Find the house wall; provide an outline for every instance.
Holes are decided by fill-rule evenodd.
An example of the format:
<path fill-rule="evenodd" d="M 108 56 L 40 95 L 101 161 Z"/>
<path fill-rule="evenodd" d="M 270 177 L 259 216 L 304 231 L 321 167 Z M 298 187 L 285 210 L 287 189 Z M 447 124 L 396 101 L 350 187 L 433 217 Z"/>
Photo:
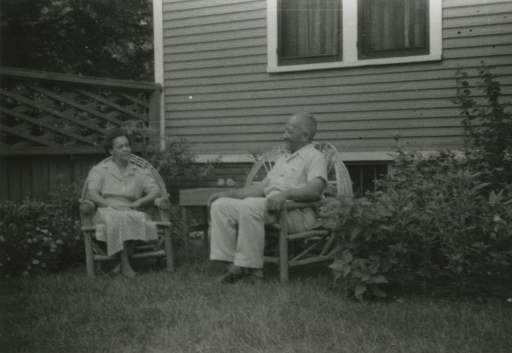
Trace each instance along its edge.
<path fill-rule="evenodd" d="M 216 153 L 259 152 L 270 148 L 280 141 L 283 123 L 292 112 L 302 110 L 313 111 L 319 122 L 318 139 L 334 143 L 349 159 L 364 160 L 378 159 L 376 151 L 392 151 L 397 135 L 410 149 L 427 150 L 458 147 L 462 143 L 459 111 L 451 101 L 455 94 L 455 74 L 458 67 L 468 68 L 473 76 L 482 59 L 498 77 L 506 94 L 510 99 L 512 79 L 512 1 L 484 0 L 443 0 L 443 61 L 285 73 L 267 73 L 266 20 L 266 0 L 163 0 L 163 37 L 166 133 L 171 135 L 183 137 L 194 144 L 197 152 Z"/>

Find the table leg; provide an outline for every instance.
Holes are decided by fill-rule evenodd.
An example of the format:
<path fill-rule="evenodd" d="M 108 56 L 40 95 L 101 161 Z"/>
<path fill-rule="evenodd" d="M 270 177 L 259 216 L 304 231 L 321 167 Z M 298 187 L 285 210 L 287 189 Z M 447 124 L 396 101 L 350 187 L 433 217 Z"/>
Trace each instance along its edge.
<path fill-rule="evenodd" d="M 189 255 L 190 246 L 189 242 L 190 242 L 189 236 L 188 215 L 187 208 L 183 206 L 182 207 L 181 211 L 182 225 L 182 230 L 184 234 L 183 236 L 184 242 L 184 251 L 185 259 L 189 259 Z"/>
<path fill-rule="evenodd" d="M 209 228 L 209 208 L 205 206 L 204 211 L 204 228 L 203 232 L 204 236 L 203 241 L 203 248 L 208 257 L 209 257 L 209 251 L 210 253 L 209 245 L 210 243 L 208 234 Z"/>

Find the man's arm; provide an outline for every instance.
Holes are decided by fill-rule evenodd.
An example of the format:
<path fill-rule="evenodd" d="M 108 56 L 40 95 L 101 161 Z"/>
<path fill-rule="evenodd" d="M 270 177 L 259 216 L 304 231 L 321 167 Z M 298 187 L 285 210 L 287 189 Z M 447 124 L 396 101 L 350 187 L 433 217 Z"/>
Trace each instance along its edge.
<path fill-rule="evenodd" d="M 251 185 L 241 188 L 228 190 L 213 194 L 208 201 L 208 206 L 214 201 L 219 198 L 224 197 L 238 199 L 244 199 L 250 197 L 265 197 L 264 190 L 268 184 L 268 180 L 264 179 L 261 183 Z"/>
<path fill-rule="evenodd" d="M 320 200 L 326 185 L 325 181 L 321 178 L 317 177 L 308 182 L 305 187 L 292 189 L 275 194 L 267 198 L 267 209 L 270 211 L 274 211 L 279 210 L 282 208 L 285 201 L 288 200 L 300 202 L 311 202 Z"/>

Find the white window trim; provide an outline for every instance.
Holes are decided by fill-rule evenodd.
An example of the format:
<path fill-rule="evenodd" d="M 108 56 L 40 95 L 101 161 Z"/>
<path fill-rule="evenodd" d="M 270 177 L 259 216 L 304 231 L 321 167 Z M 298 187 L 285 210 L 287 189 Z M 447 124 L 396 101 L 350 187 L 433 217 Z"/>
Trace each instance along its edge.
<path fill-rule="evenodd" d="M 317 63 L 293 65 L 278 65 L 277 45 L 278 31 L 277 33 L 278 11 L 277 6 L 278 0 L 267 0 L 267 53 L 268 61 L 267 72 L 284 72 L 313 70 L 376 65 L 394 64 L 441 60 L 442 56 L 442 0 L 429 0 L 429 17 L 430 53 L 426 55 L 407 56 L 387 58 L 365 59 L 358 59 L 357 40 L 358 36 L 357 19 L 358 17 L 357 0 L 342 0 L 343 12 L 343 39 L 343 60 L 339 62 Z"/>

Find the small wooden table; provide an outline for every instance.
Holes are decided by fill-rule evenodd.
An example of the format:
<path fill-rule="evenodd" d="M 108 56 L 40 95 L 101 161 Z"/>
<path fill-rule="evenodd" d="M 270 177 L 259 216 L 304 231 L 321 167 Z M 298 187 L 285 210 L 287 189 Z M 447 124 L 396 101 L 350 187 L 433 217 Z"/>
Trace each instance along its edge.
<path fill-rule="evenodd" d="M 215 193 L 223 191 L 229 190 L 229 188 L 222 188 L 219 187 L 215 188 L 204 188 L 184 189 L 180 190 L 179 195 L 179 205 L 184 207 L 191 206 L 203 206 L 203 207 L 207 206 L 207 202 L 210 197 Z"/>
<path fill-rule="evenodd" d="M 209 248 L 208 229 L 208 221 L 209 215 L 208 213 L 207 202 L 214 193 L 228 190 L 231 188 L 196 188 L 194 189 L 182 189 L 179 193 L 179 204 L 182 208 L 181 214 L 183 230 L 185 234 L 185 246 L 188 256 L 189 248 L 189 212 L 192 207 L 199 207 L 203 209 L 205 222 L 201 229 L 204 231 L 203 245 L 206 252 Z"/>

